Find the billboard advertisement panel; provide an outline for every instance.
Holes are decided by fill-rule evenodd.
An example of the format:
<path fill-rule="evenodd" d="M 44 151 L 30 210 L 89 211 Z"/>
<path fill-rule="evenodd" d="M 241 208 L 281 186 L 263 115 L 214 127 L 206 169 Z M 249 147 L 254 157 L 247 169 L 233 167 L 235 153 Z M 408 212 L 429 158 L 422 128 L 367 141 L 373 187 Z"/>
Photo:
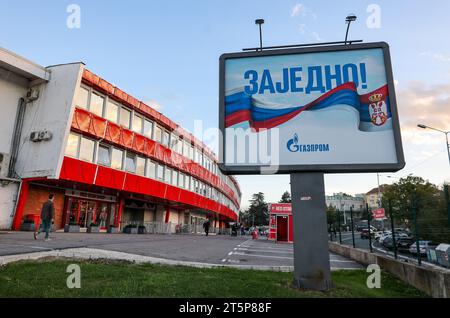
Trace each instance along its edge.
<path fill-rule="evenodd" d="M 220 147 L 220 167 L 224 173 L 242 174 L 283 173 L 308 171 L 343 172 L 397 171 L 404 166 L 404 162 L 388 45 L 384 42 L 372 43 L 235 53 L 225 54 L 220 57 L 220 94 L 219 125 L 222 135 Z"/>

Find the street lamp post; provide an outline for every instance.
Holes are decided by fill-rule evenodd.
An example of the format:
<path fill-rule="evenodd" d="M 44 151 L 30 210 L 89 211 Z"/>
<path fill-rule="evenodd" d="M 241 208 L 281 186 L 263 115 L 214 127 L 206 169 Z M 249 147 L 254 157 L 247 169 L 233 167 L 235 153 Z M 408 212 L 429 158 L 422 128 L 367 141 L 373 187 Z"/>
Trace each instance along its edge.
<path fill-rule="evenodd" d="M 446 138 L 447 154 L 448 152 L 449 166 L 450 164 L 450 146 L 448 136 L 450 132 L 450 131 L 445 131 L 435 128 L 422 124 L 421 124 L 416 125 L 420 128 L 425 129 L 431 129 L 445 134 Z"/>
<path fill-rule="evenodd" d="M 264 50 L 263 49 L 262 38 L 262 24 L 264 24 L 264 19 L 256 19 L 255 22 L 255 24 L 259 25 L 260 44 L 260 51 Z"/>
<path fill-rule="evenodd" d="M 347 28 L 345 38 L 345 42 L 343 43 L 347 44 L 347 41 L 349 29 L 351 22 L 356 21 L 357 18 L 355 14 L 349 14 L 346 18 Z"/>

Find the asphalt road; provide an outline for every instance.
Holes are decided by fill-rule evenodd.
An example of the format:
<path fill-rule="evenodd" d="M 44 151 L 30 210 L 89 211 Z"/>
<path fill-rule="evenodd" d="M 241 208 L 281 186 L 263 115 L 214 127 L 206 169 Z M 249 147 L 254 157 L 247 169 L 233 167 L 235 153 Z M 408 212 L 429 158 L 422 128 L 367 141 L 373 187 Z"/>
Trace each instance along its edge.
<path fill-rule="evenodd" d="M 48 242 L 41 240 L 34 240 L 32 232 L 0 232 L 0 256 L 82 247 L 93 248 L 110 251 L 126 252 L 132 254 L 176 260 L 208 263 L 221 264 L 259 265 L 274 266 L 293 266 L 293 244 L 278 244 L 264 239 L 260 240 L 251 240 L 251 236 L 235 237 L 224 235 L 206 236 L 198 235 L 162 235 L 150 234 L 144 235 L 122 234 L 114 234 L 64 233 L 51 233 L 52 240 Z M 330 261 L 332 269 L 363 268 L 360 264 L 341 256 L 330 253 Z"/>
<path fill-rule="evenodd" d="M 372 239 L 372 251 L 377 254 L 386 255 L 393 257 L 394 256 L 394 252 L 385 248 L 374 239 Z M 369 250 L 369 239 L 360 239 L 360 232 L 355 231 L 355 247 L 367 250 Z M 398 252 L 398 258 L 402 260 L 407 262 L 416 264 L 418 263 L 417 256 L 411 254 L 406 252 Z M 352 246 L 353 242 L 351 232 L 341 232 L 341 238 L 342 244 Z M 438 268 L 443 268 L 438 265 L 427 262 L 427 259 L 425 255 L 422 255 L 422 264 L 429 267 Z M 339 243 L 339 234 L 338 232 L 335 238 L 333 235 L 333 241 Z"/>

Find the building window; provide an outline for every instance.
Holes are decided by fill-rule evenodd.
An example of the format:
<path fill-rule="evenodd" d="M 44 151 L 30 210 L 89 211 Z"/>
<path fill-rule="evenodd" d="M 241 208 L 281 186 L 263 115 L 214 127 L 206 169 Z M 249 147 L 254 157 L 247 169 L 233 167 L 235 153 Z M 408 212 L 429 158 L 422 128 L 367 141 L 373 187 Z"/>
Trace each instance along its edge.
<path fill-rule="evenodd" d="M 108 146 L 104 145 L 99 145 L 98 152 L 98 158 L 97 160 L 98 164 L 105 166 L 110 166 L 111 164 L 110 153 L 110 149 Z"/>
<path fill-rule="evenodd" d="M 154 137 L 155 141 L 159 142 L 160 144 L 162 140 L 162 130 L 159 126 L 155 126 L 155 133 Z"/>
<path fill-rule="evenodd" d="M 190 189 L 193 193 L 195 190 L 195 178 L 191 177 L 190 180 Z"/>
<path fill-rule="evenodd" d="M 120 116 L 119 121 L 120 125 L 124 126 L 125 128 L 129 129 L 130 127 L 131 111 L 123 107 L 120 110 Z"/>
<path fill-rule="evenodd" d="M 163 131 L 162 140 L 162 144 L 166 146 L 167 148 L 169 145 L 169 140 L 170 136 L 168 132 L 167 131 Z"/>
<path fill-rule="evenodd" d="M 88 109 L 88 102 L 89 94 L 89 90 L 83 87 L 79 87 L 75 96 L 75 106 L 77 106 L 81 108 Z"/>
<path fill-rule="evenodd" d="M 127 172 L 136 173 L 136 155 L 132 153 L 127 153 L 126 158 L 125 164 L 125 168 Z"/>
<path fill-rule="evenodd" d="M 183 146 L 183 154 L 185 157 L 189 157 L 189 143 L 186 141 L 184 141 Z"/>
<path fill-rule="evenodd" d="M 194 158 L 194 149 L 192 145 L 189 147 L 189 157 L 192 161 Z"/>
<path fill-rule="evenodd" d="M 111 101 L 109 99 L 107 103 L 106 102 L 105 117 L 106 119 L 115 123 L 119 122 L 118 121 L 119 110 L 119 106 Z"/>
<path fill-rule="evenodd" d="M 119 149 L 115 148 L 113 148 L 112 151 L 111 162 L 111 166 L 112 168 L 121 170 L 122 169 L 123 161 L 123 151 Z"/>
<path fill-rule="evenodd" d="M 176 151 L 178 144 L 179 140 L 178 137 L 172 134 L 171 138 L 170 139 L 170 148 L 174 151 Z"/>
<path fill-rule="evenodd" d="M 166 183 L 170 183 L 171 181 L 171 174 L 172 170 L 170 168 L 166 167 L 165 171 L 164 180 Z"/>
<path fill-rule="evenodd" d="M 158 164 L 157 169 L 157 179 L 162 180 L 163 180 L 164 176 L 164 165 Z"/>
<path fill-rule="evenodd" d="M 172 185 L 177 186 L 178 186 L 178 171 L 174 170 L 173 169 L 172 176 Z"/>
<path fill-rule="evenodd" d="M 143 132 L 146 137 L 151 138 L 152 138 L 152 132 L 153 122 L 150 121 L 145 119 L 144 122 L 144 132 Z"/>
<path fill-rule="evenodd" d="M 176 152 L 180 154 L 182 154 L 183 142 L 181 139 L 179 139 L 177 145 Z"/>
<path fill-rule="evenodd" d="M 183 188 L 184 188 L 185 180 L 184 182 L 185 178 L 185 175 L 182 173 L 180 173 L 179 176 L 179 186 Z"/>
<path fill-rule="evenodd" d="M 143 120 L 141 116 L 139 116 L 135 113 L 133 116 L 132 130 L 138 133 L 142 134 L 143 122 Z"/>
<path fill-rule="evenodd" d="M 94 153 L 95 143 L 93 140 L 82 137 L 81 140 L 80 144 L 79 159 L 91 162 L 93 162 L 94 157 Z"/>
<path fill-rule="evenodd" d="M 189 183 L 190 185 L 189 179 L 190 181 L 190 176 L 186 175 L 185 176 L 185 180 L 184 187 L 185 189 L 189 189 Z"/>
<path fill-rule="evenodd" d="M 138 156 L 136 162 L 136 174 L 144 176 L 145 174 L 145 158 L 141 157 Z"/>
<path fill-rule="evenodd" d="M 65 153 L 66 155 L 74 157 L 78 157 L 78 149 L 80 136 L 76 134 L 72 133 L 70 133 L 68 137 Z"/>
<path fill-rule="evenodd" d="M 103 97 L 94 93 L 92 95 L 91 93 L 90 107 L 90 111 L 95 114 L 99 116 L 101 116 L 103 115 L 103 111 L 104 99 Z"/>
<path fill-rule="evenodd" d="M 147 160 L 147 171 L 146 176 L 150 178 L 155 179 L 156 175 L 156 166 L 155 162 L 151 161 L 152 160 Z"/>

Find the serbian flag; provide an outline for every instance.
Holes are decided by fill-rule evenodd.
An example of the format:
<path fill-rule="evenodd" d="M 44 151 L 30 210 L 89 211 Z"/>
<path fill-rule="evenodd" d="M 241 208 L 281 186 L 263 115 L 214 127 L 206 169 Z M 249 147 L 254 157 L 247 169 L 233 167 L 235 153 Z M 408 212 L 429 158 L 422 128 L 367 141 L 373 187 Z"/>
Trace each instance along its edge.
<path fill-rule="evenodd" d="M 225 96 L 225 128 L 244 122 L 248 122 L 250 127 L 258 131 L 262 129 L 269 129 L 280 125 L 290 120 L 305 111 L 322 111 L 332 109 L 338 109 L 337 106 L 344 106 L 349 107 L 356 111 L 359 121 L 359 129 L 362 131 L 377 131 L 390 129 L 392 116 L 389 103 L 389 98 L 387 84 L 369 93 L 363 95 L 359 95 L 354 82 L 347 82 L 327 92 L 315 100 L 303 106 L 285 107 L 271 103 L 261 101 L 251 95 L 245 93 L 243 88 L 232 91 Z"/>

